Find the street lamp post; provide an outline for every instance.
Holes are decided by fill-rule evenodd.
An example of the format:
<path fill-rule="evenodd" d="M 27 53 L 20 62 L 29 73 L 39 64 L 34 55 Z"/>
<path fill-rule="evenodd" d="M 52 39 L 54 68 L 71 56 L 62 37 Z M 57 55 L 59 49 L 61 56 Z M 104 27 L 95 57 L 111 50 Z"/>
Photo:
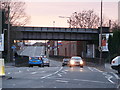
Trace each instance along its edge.
<path fill-rule="evenodd" d="M 99 62 L 101 65 L 102 61 L 102 0 L 101 1 L 101 18 L 100 31 L 100 35 L 99 42 L 100 54 L 100 62 Z"/>
<path fill-rule="evenodd" d="M 71 17 L 59 16 L 59 18 L 69 18 L 70 20 L 70 22 L 69 26 L 71 29 Z"/>
<path fill-rule="evenodd" d="M 55 21 L 53 21 L 53 27 L 55 27 Z"/>
<path fill-rule="evenodd" d="M 59 16 L 59 18 L 69 18 L 70 20 L 69 27 L 71 31 L 71 17 Z M 71 56 L 71 40 L 70 42 L 70 58 Z"/>

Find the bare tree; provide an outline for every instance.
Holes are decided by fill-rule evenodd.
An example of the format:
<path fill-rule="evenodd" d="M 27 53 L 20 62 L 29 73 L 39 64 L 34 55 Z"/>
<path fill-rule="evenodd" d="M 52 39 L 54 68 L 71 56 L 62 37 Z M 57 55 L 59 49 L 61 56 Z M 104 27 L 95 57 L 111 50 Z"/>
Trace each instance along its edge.
<path fill-rule="evenodd" d="M 120 21 L 119 23 L 116 19 L 116 21 L 112 21 L 111 26 L 111 31 L 119 31 L 120 29 Z"/>
<path fill-rule="evenodd" d="M 99 17 L 96 13 L 95 14 L 93 10 L 84 11 L 86 10 L 83 11 L 78 13 L 77 12 L 73 13 L 71 17 L 69 18 L 68 23 L 71 24 L 72 27 L 77 28 L 96 28 L 99 26 L 100 18 Z"/>
<path fill-rule="evenodd" d="M 21 26 L 25 25 L 29 22 L 30 18 L 25 12 L 25 2 L 17 1 L 16 2 L 11 0 L 2 0 L 0 3 L 0 7 L 1 5 L 3 10 L 4 8 L 5 12 L 5 17 L 6 15 L 5 19 L 5 23 L 7 23 L 8 19 L 7 21 L 8 17 L 8 5 L 10 8 L 10 23 L 14 26 Z"/>

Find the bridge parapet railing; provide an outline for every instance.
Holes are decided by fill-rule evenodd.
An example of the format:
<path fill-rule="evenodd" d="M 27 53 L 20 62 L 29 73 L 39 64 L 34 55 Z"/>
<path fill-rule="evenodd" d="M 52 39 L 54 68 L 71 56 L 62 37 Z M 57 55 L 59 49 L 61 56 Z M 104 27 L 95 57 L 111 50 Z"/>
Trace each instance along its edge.
<path fill-rule="evenodd" d="M 62 28 L 48 27 L 18 27 L 17 30 L 24 31 L 29 31 L 33 32 L 31 31 L 44 32 L 72 32 L 85 33 L 98 33 L 98 29 L 91 29 L 87 28 L 89 29 L 81 28 Z"/>

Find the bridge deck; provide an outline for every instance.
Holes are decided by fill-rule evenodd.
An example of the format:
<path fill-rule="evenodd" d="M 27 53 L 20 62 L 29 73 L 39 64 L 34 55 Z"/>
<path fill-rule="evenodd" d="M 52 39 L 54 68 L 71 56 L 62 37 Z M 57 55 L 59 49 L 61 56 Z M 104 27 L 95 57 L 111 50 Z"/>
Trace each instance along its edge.
<path fill-rule="evenodd" d="M 45 27 L 17 27 L 17 29 L 16 27 L 14 31 L 13 29 L 14 36 L 13 34 L 13 39 L 28 40 L 97 40 L 98 36 L 98 29 L 92 29 L 76 28 L 61 28 Z"/>

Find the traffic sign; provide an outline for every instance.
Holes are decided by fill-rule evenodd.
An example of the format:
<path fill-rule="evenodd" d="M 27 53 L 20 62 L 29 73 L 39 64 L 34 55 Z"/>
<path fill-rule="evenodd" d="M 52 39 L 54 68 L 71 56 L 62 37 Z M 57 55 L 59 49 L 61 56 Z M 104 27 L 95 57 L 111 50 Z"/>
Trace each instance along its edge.
<path fill-rule="evenodd" d="M 10 48 L 15 49 L 16 49 L 16 46 L 14 45 Z"/>
<path fill-rule="evenodd" d="M 1 34 L 0 37 L 0 51 L 4 51 L 4 34 Z"/>

